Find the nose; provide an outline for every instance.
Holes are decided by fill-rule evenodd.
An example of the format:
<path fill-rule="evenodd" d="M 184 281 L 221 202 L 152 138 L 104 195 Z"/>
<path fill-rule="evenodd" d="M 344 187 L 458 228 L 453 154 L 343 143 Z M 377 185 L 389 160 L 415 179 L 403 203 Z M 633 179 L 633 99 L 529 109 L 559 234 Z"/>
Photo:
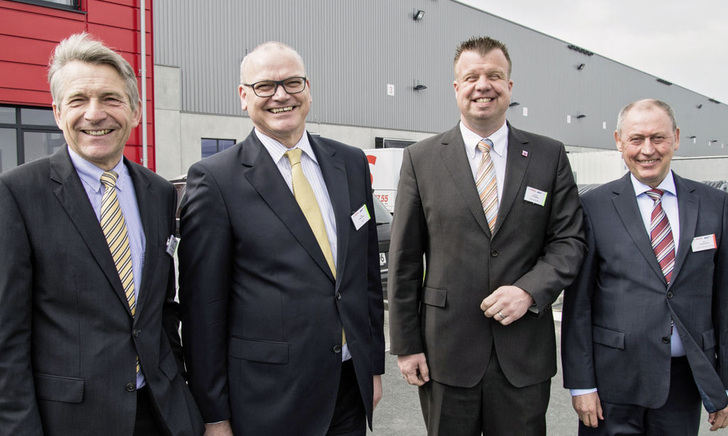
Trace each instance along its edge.
<path fill-rule="evenodd" d="M 277 86 L 274 94 L 271 98 L 275 99 L 276 100 L 285 100 L 287 99 L 289 95 L 282 84 L 277 84 Z"/>
<path fill-rule="evenodd" d="M 478 79 L 476 83 L 476 89 L 480 90 L 484 90 L 489 89 L 491 85 L 489 80 L 488 80 L 487 76 L 483 75 L 478 78 Z"/>
<path fill-rule="evenodd" d="M 91 98 L 88 103 L 84 115 L 85 119 L 94 122 L 99 121 L 104 119 L 107 115 L 100 101 L 95 98 Z"/>

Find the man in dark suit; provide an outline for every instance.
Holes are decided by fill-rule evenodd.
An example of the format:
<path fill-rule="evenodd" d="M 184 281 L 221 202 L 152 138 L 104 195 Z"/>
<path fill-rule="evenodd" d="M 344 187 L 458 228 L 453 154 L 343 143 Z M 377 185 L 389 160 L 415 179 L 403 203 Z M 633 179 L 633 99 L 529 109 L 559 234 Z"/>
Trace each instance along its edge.
<path fill-rule="evenodd" d="M 200 414 L 186 385 L 179 336 L 172 252 L 167 243 L 174 230 L 175 192 L 173 186 L 150 171 L 123 158 L 123 149 L 132 129 L 140 122 L 140 104 L 134 71 L 121 56 L 83 33 L 67 38 L 56 47 L 49 73 L 54 115 L 68 145 L 51 156 L 34 161 L 0 175 L 0 433 L 11 435 L 199 435 L 204 429 Z"/>
<path fill-rule="evenodd" d="M 579 435 L 698 435 L 701 399 L 708 412 L 712 431 L 728 426 L 728 346 L 728 194 L 703 184 L 682 178 L 670 171 L 671 156 L 679 147 L 679 132 L 672 109 L 666 103 L 655 100 L 640 100 L 624 107 L 619 115 L 614 139 L 630 172 L 626 176 L 586 193 L 582 199 L 589 252 L 577 280 L 565 292 L 562 326 L 562 353 L 565 387 L 572 389 L 573 406 L 580 418 Z"/>
<path fill-rule="evenodd" d="M 461 116 L 458 127 L 405 148 L 395 209 L 390 250 L 389 296 L 391 352 L 398 355 L 398 364 L 407 382 L 417 386 L 429 435 L 545 434 L 545 413 L 549 402 L 550 380 L 556 372 L 556 351 L 551 304 L 576 274 L 585 250 L 577 191 L 563 145 L 554 140 L 515 129 L 505 121 L 513 83 L 510 79 L 511 64 L 507 49 L 501 42 L 483 36 L 463 42 L 456 52 L 454 89 Z"/>
<path fill-rule="evenodd" d="M 210 434 L 261 435 L 364 435 L 382 391 L 380 374 L 384 373 L 383 304 L 379 267 L 376 228 L 367 160 L 362 151 L 331 140 L 310 136 L 304 129 L 311 102 L 310 86 L 302 59 L 292 48 L 277 42 L 267 42 L 246 56 L 241 65 L 240 100 L 256 128 L 242 143 L 191 166 L 187 181 L 187 200 L 181 214 L 181 292 L 183 338 L 190 376 L 190 387 L 200 406 Z"/>

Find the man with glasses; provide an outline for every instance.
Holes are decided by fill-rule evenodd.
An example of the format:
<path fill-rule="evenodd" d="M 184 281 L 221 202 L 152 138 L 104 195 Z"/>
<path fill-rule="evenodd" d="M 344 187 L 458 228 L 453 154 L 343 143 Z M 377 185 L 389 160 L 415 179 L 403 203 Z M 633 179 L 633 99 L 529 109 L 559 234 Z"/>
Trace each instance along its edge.
<path fill-rule="evenodd" d="M 380 374 L 384 373 L 383 304 L 379 271 L 377 238 L 368 165 L 363 151 L 325 138 L 314 138 L 305 131 L 305 120 L 311 105 L 310 86 L 301 57 L 292 48 L 277 42 L 264 43 L 242 59 L 239 99 L 256 127 L 242 143 L 191 166 L 188 174 L 187 201 L 181 213 L 180 282 L 184 342 L 189 372 L 189 383 L 207 424 L 208 434 L 335 435 L 366 435 L 366 423 L 382 394 Z"/>

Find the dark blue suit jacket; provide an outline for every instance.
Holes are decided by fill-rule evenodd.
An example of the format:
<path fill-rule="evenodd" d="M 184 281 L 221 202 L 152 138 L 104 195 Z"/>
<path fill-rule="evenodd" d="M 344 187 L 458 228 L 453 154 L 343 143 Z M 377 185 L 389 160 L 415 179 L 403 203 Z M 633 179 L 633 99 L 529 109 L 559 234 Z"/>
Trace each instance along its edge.
<path fill-rule="evenodd" d="M 341 369 L 341 331 L 344 327 L 363 401 L 370 419 L 372 412 L 372 375 L 384 373 L 383 307 L 375 219 L 356 230 L 350 216 L 365 203 L 373 214 L 372 195 L 368 165 L 363 151 L 328 139 L 309 137 L 329 193 L 336 220 L 338 251 L 336 280 L 298 204 L 266 149 L 253 132 L 242 143 L 190 167 L 187 182 L 187 201 L 182 211 L 180 256 L 183 339 L 190 377 L 190 385 L 207 423 L 231 419 L 235 435 L 287 434 L 324 435 L 333 415 Z"/>
<path fill-rule="evenodd" d="M 582 198 L 589 251 L 577 281 L 565 291 L 562 327 L 562 352 L 565 388 L 597 388 L 601 400 L 612 403 L 637 405 L 657 409 L 666 402 L 669 390 L 671 350 L 669 341 L 672 318 L 679 333 L 706 409 L 711 412 L 725 408 L 728 403 L 726 392 L 728 385 L 728 277 L 728 194 L 703 184 L 674 175 L 679 207 L 680 237 L 671 283 L 667 285 L 655 256 L 640 214 L 629 173 L 623 177 L 586 193 Z M 714 234 L 717 248 L 694 252 L 691 246 L 693 238 Z"/>

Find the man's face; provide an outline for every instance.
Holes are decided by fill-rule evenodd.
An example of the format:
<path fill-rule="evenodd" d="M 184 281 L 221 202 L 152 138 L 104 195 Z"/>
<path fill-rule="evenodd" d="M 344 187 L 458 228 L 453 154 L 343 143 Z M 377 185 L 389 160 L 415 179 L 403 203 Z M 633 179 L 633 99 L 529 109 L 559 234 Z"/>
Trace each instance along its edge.
<path fill-rule="evenodd" d="M 69 63 L 59 72 L 62 76 L 62 85 L 59 105 L 53 104 L 54 117 L 58 126 L 62 131 L 68 146 L 80 156 L 100 168 L 106 170 L 112 169 L 122 158 L 123 150 L 133 128 L 140 123 L 140 101 L 132 111 L 125 89 L 124 82 L 120 74 L 110 65 L 97 65 L 76 61 Z"/>
<path fill-rule="evenodd" d="M 239 93 L 243 110 L 247 110 L 248 114 L 256 127 L 263 133 L 277 140 L 287 147 L 292 148 L 303 135 L 305 128 L 305 120 L 309 112 L 311 103 L 310 84 L 307 80 L 305 88 L 302 92 L 295 94 L 288 94 L 280 84 L 274 95 L 269 97 L 258 97 L 250 86 L 239 85 Z M 244 74 L 245 83 L 251 84 L 267 80 L 283 80 L 294 77 L 305 77 L 305 68 L 291 50 L 274 47 L 257 52 L 246 64 Z"/>
<path fill-rule="evenodd" d="M 661 108 L 653 106 L 635 106 L 623 117 L 621 136 L 619 132 L 615 132 L 615 137 L 617 148 L 622 154 L 624 160 L 630 172 L 641 182 L 653 188 L 658 186 L 670 171 L 670 164 L 673 154 L 679 147 L 679 129 L 673 130 L 670 118 Z"/>
<path fill-rule="evenodd" d="M 471 130 L 485 137 L 493 133 L 505 123 L 505 115 L 510 103 L 511 93 L 513 83 L 510 79 L 508 62 L 501 49 L 493 49 L 484 56 L 474 51 L 463 51 L 455 66 L 455 77 L 454 86 L 458 107 L 461 114 L 461 121 Z"/>

